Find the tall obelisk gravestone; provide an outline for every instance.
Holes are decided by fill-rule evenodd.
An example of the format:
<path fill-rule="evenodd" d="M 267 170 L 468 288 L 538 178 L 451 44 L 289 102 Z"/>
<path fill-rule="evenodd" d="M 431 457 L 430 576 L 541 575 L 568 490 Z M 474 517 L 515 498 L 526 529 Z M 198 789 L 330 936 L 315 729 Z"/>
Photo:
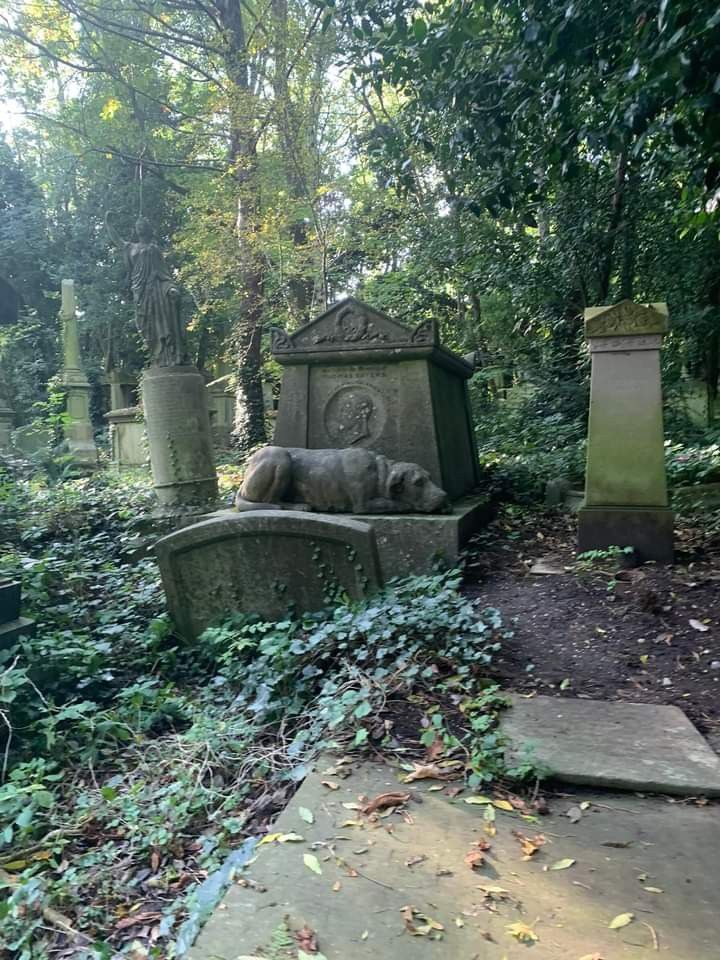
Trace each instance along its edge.
<path fill-rule="evenodd" d="M 84 467 L 93 468 L 97 466 L 98 457 L 89 410 L 91 387 L 82 365 L 75 305 L 74 280 L 61 280 L 61 307 L 60 316 L 62 324 L 64 357 L 62 379 L 66 393 L 66 412 L 69 418 L 63 429 L 68 449 L 78 464 Z"/>
<path fill-rule="evenodd" d="M 617 546 L 633 546 L 641 560 L 671 562 L 673 558 L 673 514 L 669 507 L 665 469 L 660 356 L 662 337 L 668 327 L 668 309 L 664 303 L 642 305 L 624 301 L 614 306 L 588 308 L 585 312 L 585 333 L 589 342 L 592 364 L 585 500 L 579 514 L 578 548 L 580 552 Z"/>

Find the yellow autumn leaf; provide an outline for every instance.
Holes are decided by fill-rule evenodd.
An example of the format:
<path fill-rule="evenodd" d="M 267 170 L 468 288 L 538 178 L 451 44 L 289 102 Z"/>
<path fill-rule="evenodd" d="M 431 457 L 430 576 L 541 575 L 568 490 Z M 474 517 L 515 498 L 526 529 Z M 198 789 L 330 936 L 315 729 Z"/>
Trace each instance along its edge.
<path fill-rule="evenodd" d="M 103 106 L 100 112 L 101 119 L 106 120 L 112 120 L 122 105 L 118 99 L 110 96 Z"/>
<path fill-rule="evenodd" d="M 628 925 L 635 919 L 635 915 L 630 912 L 627 913 L 619 914 L 609 923 L 609 928 L 615 930 L 620 929 Z"/>
<path fill-rule="evenodd" d="M 273 834 L 268 834 L 259 841 L 258 845 L 269 844 L 274 842 L 279 839 L 282 834 L 278 833 L 271 833 Z"/>
<path fill-rule="evenodd" d="M 512 812 L 514 808 L 510 802 L 506 800 L 494 800 L 492 805 L 496 808 L 501 810 L 506 811 Z"/>
<path fill-rule="evenodd" d="M 477 805 L 492 804 L 492 799 L 487 797 L 478 795 L 470 797 L 464 799 L 464 803 L 472 805 Z"/>
<path fill-rule="evenodd" d="M 539 940 L 538 935 L 526 924 L 521 922 L 517 922 L 506 926 L 506 932 L 522 943 L 532 943 Z"/>

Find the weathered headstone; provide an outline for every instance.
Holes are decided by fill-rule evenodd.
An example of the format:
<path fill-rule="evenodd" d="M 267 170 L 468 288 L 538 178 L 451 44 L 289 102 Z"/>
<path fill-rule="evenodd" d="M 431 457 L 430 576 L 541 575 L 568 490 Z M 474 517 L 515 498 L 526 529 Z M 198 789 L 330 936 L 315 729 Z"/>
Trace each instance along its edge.
<path fill-rule="evenodd" d="M 668 325 L 666 304 L 642 305 L 624 301 L 614 306 L 588 308 L 585 312 L 585 330 L 589 343 L 592 363 L 585 499 L 579 514 L 578 548 L 580 552 L 617 546 L 633 546 L 641 559 L 671 562 L 673 557 L 673 515 L 668 505 L 664 450 L 660 353 L 662 337 Z"/>
<path fill-rule="evenodd" d="M 21 586 L 20 582 L 0 578 L 0 650 L 8 649 L 16 643 L 22 636 L 29 637 L 35 634 L 35 621 L 20 615 L 21 605 Z"/>
<path fill-rule="evenodd" d="M 142 466 L 147 462 L 145 427 L 142 409 L 138 407 L 130 407 L 123 409 L 115 409 L 104 415 L 109 425 L 112 456 L 112 462 L 118 468 Z"/>
<path fill-rule="evenodd" d="M 54 442 L 54 437 L 52 429 L 41 423 L 32 423 L 20 427 L 11 432 L 11 447 L 22 456 L 29 457 L 48 454 Z"/>
<path fill-rule="evenodd" d="M 63 362 L 62 379 L 66 393 L 66 412 L 69 420 L 63 427 L 66 444 L 75 461 L 81 466 L 88 468 L 96 467 L 98 458 L 89 408 L 91 388 L 82 364 L 76 314 L 74 284 L 74 280 L 63 280 L 61 286 L 61 309 L 60 316 L 62 321 L 64 357 Z"/>
<path fill-rule="evenodd" d="M 234 424 L 235 404 L 235 393 L 231 383 L 231 374 L 226 374 L 210 381 L 207 385 L 209 409 L 212 433 L 215 444 L 219 447 L 225 447 L 229 444 Z"/>
<path fill-rule="evenodd" d="M 207 627 L 236 612 L 256 613 L 267 619 L 280 619 L 292 608 L 299 612 L 319 610 L 343 593 L 353 599 L 361 599 L 382 583 L 373 530 L 367 525 L 353 520 L 291 511 L 268 510 L 239 514 L 221 512 L 206 520 L 175 532 L 159 540 L 155 546 L 170 614 L 181 633 L 188 638 L 196 637 Z"/>
<path fill-rule="evenodd" d="M 274 329 L 271 352 L 284 369 L 274 440 L 279 446 L 327 449 L 362 446 L 396 459 L 423 465 L 434 481 L 454 499 L 470 492 L 478 483 L 477 457 L 466 386 L 474 370 L 465 360 L 440 346 L 435 324 L 424 322 L 412 329 L 350 297 L 293 334 Z"/>

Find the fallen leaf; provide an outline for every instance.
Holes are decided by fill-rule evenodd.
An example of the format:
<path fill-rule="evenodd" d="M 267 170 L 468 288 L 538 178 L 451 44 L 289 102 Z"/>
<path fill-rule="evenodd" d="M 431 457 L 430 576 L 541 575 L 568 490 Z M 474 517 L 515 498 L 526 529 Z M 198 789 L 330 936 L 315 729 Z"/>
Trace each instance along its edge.
<path fill-rule="evenodd" d="M 322 870 L 318 860 L 315 855 L 305 853 L 303 859 L 304 863 L 306 867 L 318 875 L 322 875 Z"/>
<path fill-rule="evenodd" d="M 409 858 L 405 861 L 405 865 L 410 868 L 420 863 L 424 862 L 428 858 L 424 855 L 417 855 Z"/>
<path fill-rule="evenodd" d="M 514 809 L 513 805 L 509 801 L 502 799 L 498 800 L 494 800 L 492 805 L 496 808 L 501 810 L 506 811 L 512 812 Z"/>
<path fill-rule="evenodd" d="M 536 835 L 530 838 L 514 829 L 513 834 L 520 843 L 524 854 L 523 859 L 529 860 L 545 842 L 545 836 L 541 834 Z"/>
<path fill-rule="evenodd" d="M 455 776 L 462 764 L 458 761 L 451 766 L 441 770 L 438 764 L 423 764 L 413 763 L 413 771 L 402 778 L 404 783 L 408 783 L 424 779 L 442 779 L 446 780 Z"/>
<path fill-rule="evenodd" d="M 437 736 L 427 749 L 426 754 L 426 760 L 429 762 L 435 761 L 441 757 L 445 750 L 445 745 L 441 737 Z"/>
<path fill-rule="evenodd" d="M 311 928 L 306 925 L 293 934 L 299 949 L 307 954 L 312 954 L 316 955 L 318 951 L 317 935 Z"/>
<path fill-rule="evenodd" d="M 486 897 L 496 897 L 500 899 L 503 899 L 510 896 L 509 891 L 499 886 L 490 884 L 486 884 L 482 885 L 478 885 L 477 889 L 481 890 Z"/>
<path fill-rule="evenodd" d="M 271 833 L 273 834 L 268 834 L 259 841 L 258 845 L 262 845 L 272 843 L 276 841 L 281 835 L 280 833 Z"/>
<path fill-rule="evenodd" d="M 475 869 L 483 865 L 485 860 L 485 854 L 480 850 L 471 850 L 464 856 L 464 863 L 472 869 Z"/>
<path fill-rule="evenodd" d="M 138 912 L 125 917 L 118 921 L 115 925 L 115 930 L 119 931 L 136 925 L 140 925 L 160 919 L 162 916 L 161 912 L 154 911 L 150 912 Z"/>
<path fill-rule="evenodd" d="M 571 684 L 571 682 L 570 678 L 566 678 L 559 684 L 559 689 L 564 691 L 565 690 L 569 688 Z"/>
<path fill-rule="evenodd" d="M 550 865 L 549 870 L 555 871 L 559 870 L 563 870 L 567 869 L 571 867 L 576 863 L 576 859 L 566 858 L 567 859 L 562 859 Z"/>
<path fill-rule="evenodd" d="M 629 912 L 617 915 L 609 924 L 609 928 L 615 930 L 620 929 L 630 924 L 635 919 L 635 915 Z"/>
<path fill-rule="evenodd" d="M 434 792 L 441 791 L 445 789 L 443 784 L 434 784 L 429 787 L 427 792 Z"/>
<path fill-rule="evenodd" d="M 582 817 L 582 810 L 580 806 L 572 806 L 565 812 L 565 816 L 573 823 L 579 822 Z"/>
<path fill-rule="evenodd" d="M 388 792 L 377 796 L 362 809 L 365 814 L 370 814 L 377 811 L 399 806 L 407 802 L 410 798 L 410 794 Z"/>
<path fill-rule="evenodd" d="M 364 822 L 357 820 L 345 820 L 341 825 L 342 828 L 349 827 L 357 827 L 361 828 L 365 826 Z"/>
<path fill-rule="evenodd" d="M 349 802 L 343 802 L 342 805 L 345 809 L 361 811 L 363 808 L 363 804 L 356 802 L 353 801 Z"/>
<path fill-rule="evenodd" d="M 517 922 L 506 926 L 506 932 L 517 939 L 520 943 L 532 943 L 539 940 L 538 935 L 526 924 L 522 922 Z"/>
<path fill-rule="evenodd" d="M 487 797 L 481 796 L 472 796 L 464 799 L 464 803 L 474 805 L 479 805 L 492 804 L 492 799 Z"/>
<path fill-rule="evenodd" d="M 591 807 L 591 802 L 589 801 L 582 801 L 579 806 L 581 810 L 585 811 Z"/>
<path fill-rule="evenodd" d="M 333 883 L 332 888 L 333 892 L 339 892 L 342 887 L 341 881 L 338 880 Z"/>
<path fill-rule="evenodd" d="M 286 834 L 280 833 L 267 834 L 258 844 L 259 845 L 267 844 L 276 842 L 280 843 L 303 842 L 305 838 L 299 834 L 291 832 Z"/>
<path fill-rule="evenodd" d="M 321 783 L 322 785 L 331 790 L 335 791 L 339 789 L 339 784 L 333 781 L 327 780 L 322 780 Z"/>
<path fill-rule="evenodd" d="M 308 824 L 313 824 L 315 820 L 314 814 L 308 808 L 300 806 L 298 809 L 299 816 Z"/>
<path fill-rule="evenodd" d="M 689 619 L 689 624 L 694 630 L 702 632 L 706 632 L 710 630 L 709 626 L 696 619 Z"/>
<path fill-rule="evenodd" d="M 647 892 L 655 894 L 660 894 L 665 893 L 663 889 L 652 886 L 646 886 L 642 888 Z"/>
<path fill-rule="evenodd" d="M 431 936 L 438 939 L 438 934 L 445 930 L 444 925 L 434 920 L 421 912 L 411 905 L 407 905 L 400 910 L 405 926 L 406 930 L 414 936 Z"/>

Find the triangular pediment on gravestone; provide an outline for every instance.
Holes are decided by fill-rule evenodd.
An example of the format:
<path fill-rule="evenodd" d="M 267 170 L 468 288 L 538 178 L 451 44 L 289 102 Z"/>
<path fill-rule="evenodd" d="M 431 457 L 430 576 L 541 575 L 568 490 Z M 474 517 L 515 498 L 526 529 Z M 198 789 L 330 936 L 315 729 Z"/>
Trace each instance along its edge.
<path fill-rule="evenodd" d="M 585 323 L 585 333 L 588 338 L 610 336 L 633 336 L 647 334 L 662 334 L 668 330 L 668 312 L 666 303 L 639 304 L 629 300 L 624 300 L 615 305 L 587 308 L 584 315 Z"/>
<path fill-rule="evenodd" d="M 292 334 L 274 327 L 272 333 L 272 353 L 281 354 L 296 351 L 307 352 L 377 348 L 401 345 L 434 344 L 438 341 L 434 323 L 426 322 L 412 328 L 393 320 L 385 314 L 354 298 L 350 297 L 338 302 L 313 321 Z"/>

